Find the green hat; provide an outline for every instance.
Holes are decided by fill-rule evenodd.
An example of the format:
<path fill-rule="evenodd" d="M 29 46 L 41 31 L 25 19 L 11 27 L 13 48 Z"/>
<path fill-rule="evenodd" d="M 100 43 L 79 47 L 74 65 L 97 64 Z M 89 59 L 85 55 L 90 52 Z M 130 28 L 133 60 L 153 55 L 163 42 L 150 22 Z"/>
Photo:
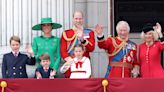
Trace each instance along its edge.
<path fill-rule="evenodd" d="M 42 29 L 41 25 L 42 27 L 42 24 L 50 24 L 48 23 L 52 24 L 52 29 L 57 29 L 62 27 L 62 25 L 57 23 L 52 22 L 52 19 L 50 18 L 42 18 L 41 21 L 41 23 L 33 26 L 32 29 L 33 30 L 41 30 Z"/>

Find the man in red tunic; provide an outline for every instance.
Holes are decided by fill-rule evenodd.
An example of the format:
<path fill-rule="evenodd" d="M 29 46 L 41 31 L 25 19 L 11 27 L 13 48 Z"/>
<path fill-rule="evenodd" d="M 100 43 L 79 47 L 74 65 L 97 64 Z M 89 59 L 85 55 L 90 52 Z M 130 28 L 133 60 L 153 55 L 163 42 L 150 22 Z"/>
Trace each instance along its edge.
<path fill-rule="evenodd" d="M 71 62 L 73 61 L 72 57 L 74 56 L 73 53 L 74 46 L 77 44 L 82 44 L 85 48 L 84 56 L 89 57 L 90 57 L 88 53 L 93 51 L 95 47 L 95 43 L 94 32 L 90 29 L 85 29 L 83 26 L 84 19 L 83 16 L 82 12 L 78 11 L 76 11 L 73 15 L 73 28 L 69 29 L 70 30 L 66 30 L 62 33 L 61 42 L 61 56 L 65 61 L 69 61 Z M 70 75 L 70 71 L 68 71 L 65 73 L 65 77 L 67 77 L 67 79 Z"/>
<path fill-rule="evenodd" d="M 130 74 L 132 73 L 134 77 L 138 77 L 137 76 L 139 73 L 139 63 L 137 61 L 137 56 L 136 58 L 137 51 L 137 47 L 135 43 L 129 40 L 129 33 L 130 29 L 129 24 L 125 21 L 121 21 L 117 23 L 116 29 L 118 36 L 116 37 L 109 37 L 105 40 L 104 41 L 104 36 L 102 32 L 103 31 L 101 26 L 99 25 L 97 25 L 96 30 L 95 30 L 98 35 L 97 37 L 98 39 L 98 44 L 99 48 L 105 49 L 108 54 L 109 59 L 109 63 L 107 71 L 105 77 L 108 78 L 115 77 L 122 78 L 129 77 L 133 76 Z"/>

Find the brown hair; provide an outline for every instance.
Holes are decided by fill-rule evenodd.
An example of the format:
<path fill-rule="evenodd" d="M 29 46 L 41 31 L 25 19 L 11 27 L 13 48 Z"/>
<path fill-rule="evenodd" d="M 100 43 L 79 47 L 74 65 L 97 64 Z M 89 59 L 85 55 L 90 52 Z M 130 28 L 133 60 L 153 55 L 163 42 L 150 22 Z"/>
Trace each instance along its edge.
<path fill-rule="evenodd" d="M 47 54 L 45 53 L 40 56 L 40 60 L 50 60 L 50 56 Z"/>
<path fill-rule="evenodd" d="M 10 39 L 10 45 L 12 40 L 13 40 L 20 43 L 20 38 L 17 36 L 12 36 Z"/>
<path fill-rule="evenodd" d="M 78 10 L 74 12 L 72 16 L 73 16 L 74 19 L 74 15 L 77 13 L 81 13 L 83 19 L 84 15 L 83 12 L 79 10 Z"/>
<path fill-rule="evenodd" d="M 82 44 L 78 44 L 74 46 L 74 50 L 77 46 L 78 47 L 82 48 L 83 52 L 85 50 Z"/>

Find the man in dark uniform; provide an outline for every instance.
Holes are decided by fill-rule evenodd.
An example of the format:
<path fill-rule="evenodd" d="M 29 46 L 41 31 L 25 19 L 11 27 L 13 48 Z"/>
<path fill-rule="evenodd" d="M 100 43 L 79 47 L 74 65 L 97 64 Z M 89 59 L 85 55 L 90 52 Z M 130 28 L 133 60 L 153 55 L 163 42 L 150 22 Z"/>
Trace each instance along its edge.
<path fill-rule="evenodd" d="M 35 65 L 35 58 L 33 57 L 29 57 L 26 55 L 19 52 L 20 44 L 20 38 L 16 36 L 12 36 L 10 39 L 10 46 L 12 50 L 11 52 L 6 54 L 3 56 L 2 69 L 2 77 L 5 78 L 26 78 L 28 77 L 26 71 L 26 64 L 33 65 Z M 30 56 L 35 56 L 31 54 L 33 53 L 29 53 Z"/>

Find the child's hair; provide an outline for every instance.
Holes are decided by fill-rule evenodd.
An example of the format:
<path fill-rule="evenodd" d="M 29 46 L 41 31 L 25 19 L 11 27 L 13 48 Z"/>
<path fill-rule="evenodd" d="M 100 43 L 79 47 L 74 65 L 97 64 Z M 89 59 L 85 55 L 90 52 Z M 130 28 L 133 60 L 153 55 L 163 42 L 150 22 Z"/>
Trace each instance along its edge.
<path fill-rule="evenodd" d="M 12 40 L 13 40 L 20 43 L 20 38 L 17 36 L 12 36 L 10 39 L 10 45 Z"/>
<path fill-rule="evenodd" d="M 40 56 L 40 61 L 43 60 L 50 60 L 50 56 L 47 54 L 45 53 Z"/>
<path fill-rule="evenodd" d="M 78 44 L 74 46 L 74 50 L 76 47 L 81 47 L 83 51 L 85 50 L 82 44 Z"/>

